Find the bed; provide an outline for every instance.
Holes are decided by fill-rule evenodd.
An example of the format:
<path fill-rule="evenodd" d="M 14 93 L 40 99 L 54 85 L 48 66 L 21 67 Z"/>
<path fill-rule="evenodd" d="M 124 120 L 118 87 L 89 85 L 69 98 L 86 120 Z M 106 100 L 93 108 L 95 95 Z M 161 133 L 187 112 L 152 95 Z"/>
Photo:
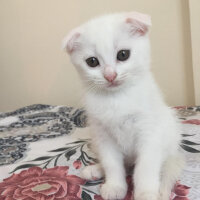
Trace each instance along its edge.
<path fill-rule="evenodd" d="M 93 164 L 99 161 L 91 150 L 91 138 L 89 129 L 87 126 L 87 116 L 84 110 L 66 106 L 56 106 L 39 104 L 35 104 L 12 111 L 13 112 L 0 113 L 0 200 L 13 200 L 17 199 L 24 200 L 80 200 L 89 200 L 93 199 L 98 200 L 102 200 L 98 190 L 104 179 L 87 181 L 80 178 L 80 171 L 84 166 Z M 174 108 L 182 125 L 182 131 L 183 139 L 180 146 L 186 158 L 186 165 L 180 178 L 175 185 L 171 195 L 171 199 L 176 200 L 200 200 L 200 107 L 185 107 L 181 106 Z M 133 185 L 130 174 L 127 176 L 128 190 L 125 200 L 130 200 L 133 193 Z"/>

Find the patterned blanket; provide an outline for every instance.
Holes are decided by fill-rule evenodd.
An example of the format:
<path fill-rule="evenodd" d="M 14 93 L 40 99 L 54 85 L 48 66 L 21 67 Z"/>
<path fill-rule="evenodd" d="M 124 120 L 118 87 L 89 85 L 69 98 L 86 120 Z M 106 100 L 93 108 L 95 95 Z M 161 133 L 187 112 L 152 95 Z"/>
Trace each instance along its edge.
<path fill-rule="evenodd" d="M 71 107 L 44 105 L 38 104 L 25 107 L 12 112 L 0 113 L 0 200 L 13 200 L 17 199 L 24 200 L 80 200 L 89 200 L 93 199 L 98 200 L 102 200 L 99 191 L 100 184 L 105 180 L 99 180 L 87 181 L 80 178 L 80 170 L 85 166 L 98 162 L 90 147 L 90 132 L 87 126 L 87 118 L 83 109 L 76 109 Z M 186 165 L 180 180 L 176 184 L 172 192 L 171 199 L 176 200 L 200 200 L 200 107 L 176 107 L 177 114 L 182 123 L 182 132 L 183 138 L 181 146 L 182 150 L 186 157 Z M 130 200 L 133 193 L 133 185 L 131 180 L 131 176 L 127 176 L 128 190 L 125 200 Z"/>

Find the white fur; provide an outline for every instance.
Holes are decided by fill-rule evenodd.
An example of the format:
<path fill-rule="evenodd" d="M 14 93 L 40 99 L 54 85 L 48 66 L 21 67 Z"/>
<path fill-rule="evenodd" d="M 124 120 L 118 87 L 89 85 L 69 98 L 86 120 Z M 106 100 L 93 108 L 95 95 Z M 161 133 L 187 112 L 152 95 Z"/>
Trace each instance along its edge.
<path fill-rule="evenodd" d="M 102 178 L 104 175 L 103 169 L 102 168 L 100 164 L 94 164 L 96 165 L 91 165 L 84 168 L 81 173 L 81 177 L 83 177 L 85 179 L 90 180 L 94 180 Z"/>
<path fill-rule="evenodd" d="M 165 105 L 160 92 L 152 76 L 150 69 L 150 52 L 148 32 L 149 20 L 147 16 L 141 18 L 148 19 L 146 25 L 144 20 L 141 20 L 130 13 L 119 13 L 100 17 L 92 20 L 77 29 L 79 37 L 70 39 L 69 36 L 65 43 L 66 47 L 70 42 L 70 47 L 69 54 L 80 75 L 87 90 L 85 97 L 85 106 L 88 113 L 90 125 L 93 131 L 93 141 L 100 160 L 103 170 L 94 169 L 95 166 L 88 168 L 81 174 L 86 178 L 91 178 L 96 176 L 94 172 L 97 171 L 97 177 L 103 176 L 105 172 L 105 183 L 102 187 L 100 192 L 104 199 L 119 199 L 124 198 L 127 188 L 125 177 L 125 169 L 124 164 L 129 165 L 135 165 L 133 178 L 134 184 L 134 192 L 135 200 L 168 200 L 171 190 L 181 168 L 179 164 L 179 154 L 178 150 L 180 141 L 180 134 L 179 127 L 172 110 Z M 107 66 L 112 67 L 114 71 L 118 74 L 116 80 L 120 85 L 115 87 L 109 87 L 108 81 L 104 79 L 103 72 Z M 117 52 L 122 49 L 127 49 L 131 50 L 131 54 L 128 60 L 121 62 L 116 61 Z M 92 56 L 99 58 L 100 66 L 93 68 L 89 67 L 84 60 Z M 126 23 L 127 18 L 133 18 L 133 24 Z M 138 22 L 134 24 L 134 19 Z M 140 31 L 140 24 L 142 27 Z"/>

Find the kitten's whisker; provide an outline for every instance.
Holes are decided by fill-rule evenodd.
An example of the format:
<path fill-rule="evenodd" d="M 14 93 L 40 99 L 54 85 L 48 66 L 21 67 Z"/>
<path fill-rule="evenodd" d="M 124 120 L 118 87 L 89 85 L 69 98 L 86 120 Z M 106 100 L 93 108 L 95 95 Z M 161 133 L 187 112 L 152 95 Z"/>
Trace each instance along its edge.
<path fill-rule="evenodd" d="M 96 85 L 91 84 L 91 86 L 87 89 L 86 94 L 87 94 L 93 90 L 94 90 L 95 86 Z"/>
<path fill-rule="evenodd" d="M 89 80 L 85 80 L 83 79 L 84 82 L 88 83 L 92 82 L 90 83 L 94 83 L 97 84 L 95 83 L 99 84 L 97 83 L 104 84 L 105 84 L 105 81 L 99 80 L 93 80 L 95 79 Z"/>
<path fill-rule="evenodd" d="M 118 80 L 124 80 L 131 77 L 132 76 L 128 73 L 126 74 L 124 74 L 119 77 L 118 76 Z"/>

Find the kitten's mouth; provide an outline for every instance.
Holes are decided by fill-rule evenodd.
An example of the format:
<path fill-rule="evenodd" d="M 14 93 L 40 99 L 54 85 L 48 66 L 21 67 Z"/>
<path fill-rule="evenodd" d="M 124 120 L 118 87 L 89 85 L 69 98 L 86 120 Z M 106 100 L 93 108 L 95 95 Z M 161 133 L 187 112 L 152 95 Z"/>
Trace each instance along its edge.
<path fill-rule="evenodd" d="M 110 83 L 109 83 L 108 87 L 111 88 L 116 87 L 122 84 L 119 82 L 112 82 Z"/>

